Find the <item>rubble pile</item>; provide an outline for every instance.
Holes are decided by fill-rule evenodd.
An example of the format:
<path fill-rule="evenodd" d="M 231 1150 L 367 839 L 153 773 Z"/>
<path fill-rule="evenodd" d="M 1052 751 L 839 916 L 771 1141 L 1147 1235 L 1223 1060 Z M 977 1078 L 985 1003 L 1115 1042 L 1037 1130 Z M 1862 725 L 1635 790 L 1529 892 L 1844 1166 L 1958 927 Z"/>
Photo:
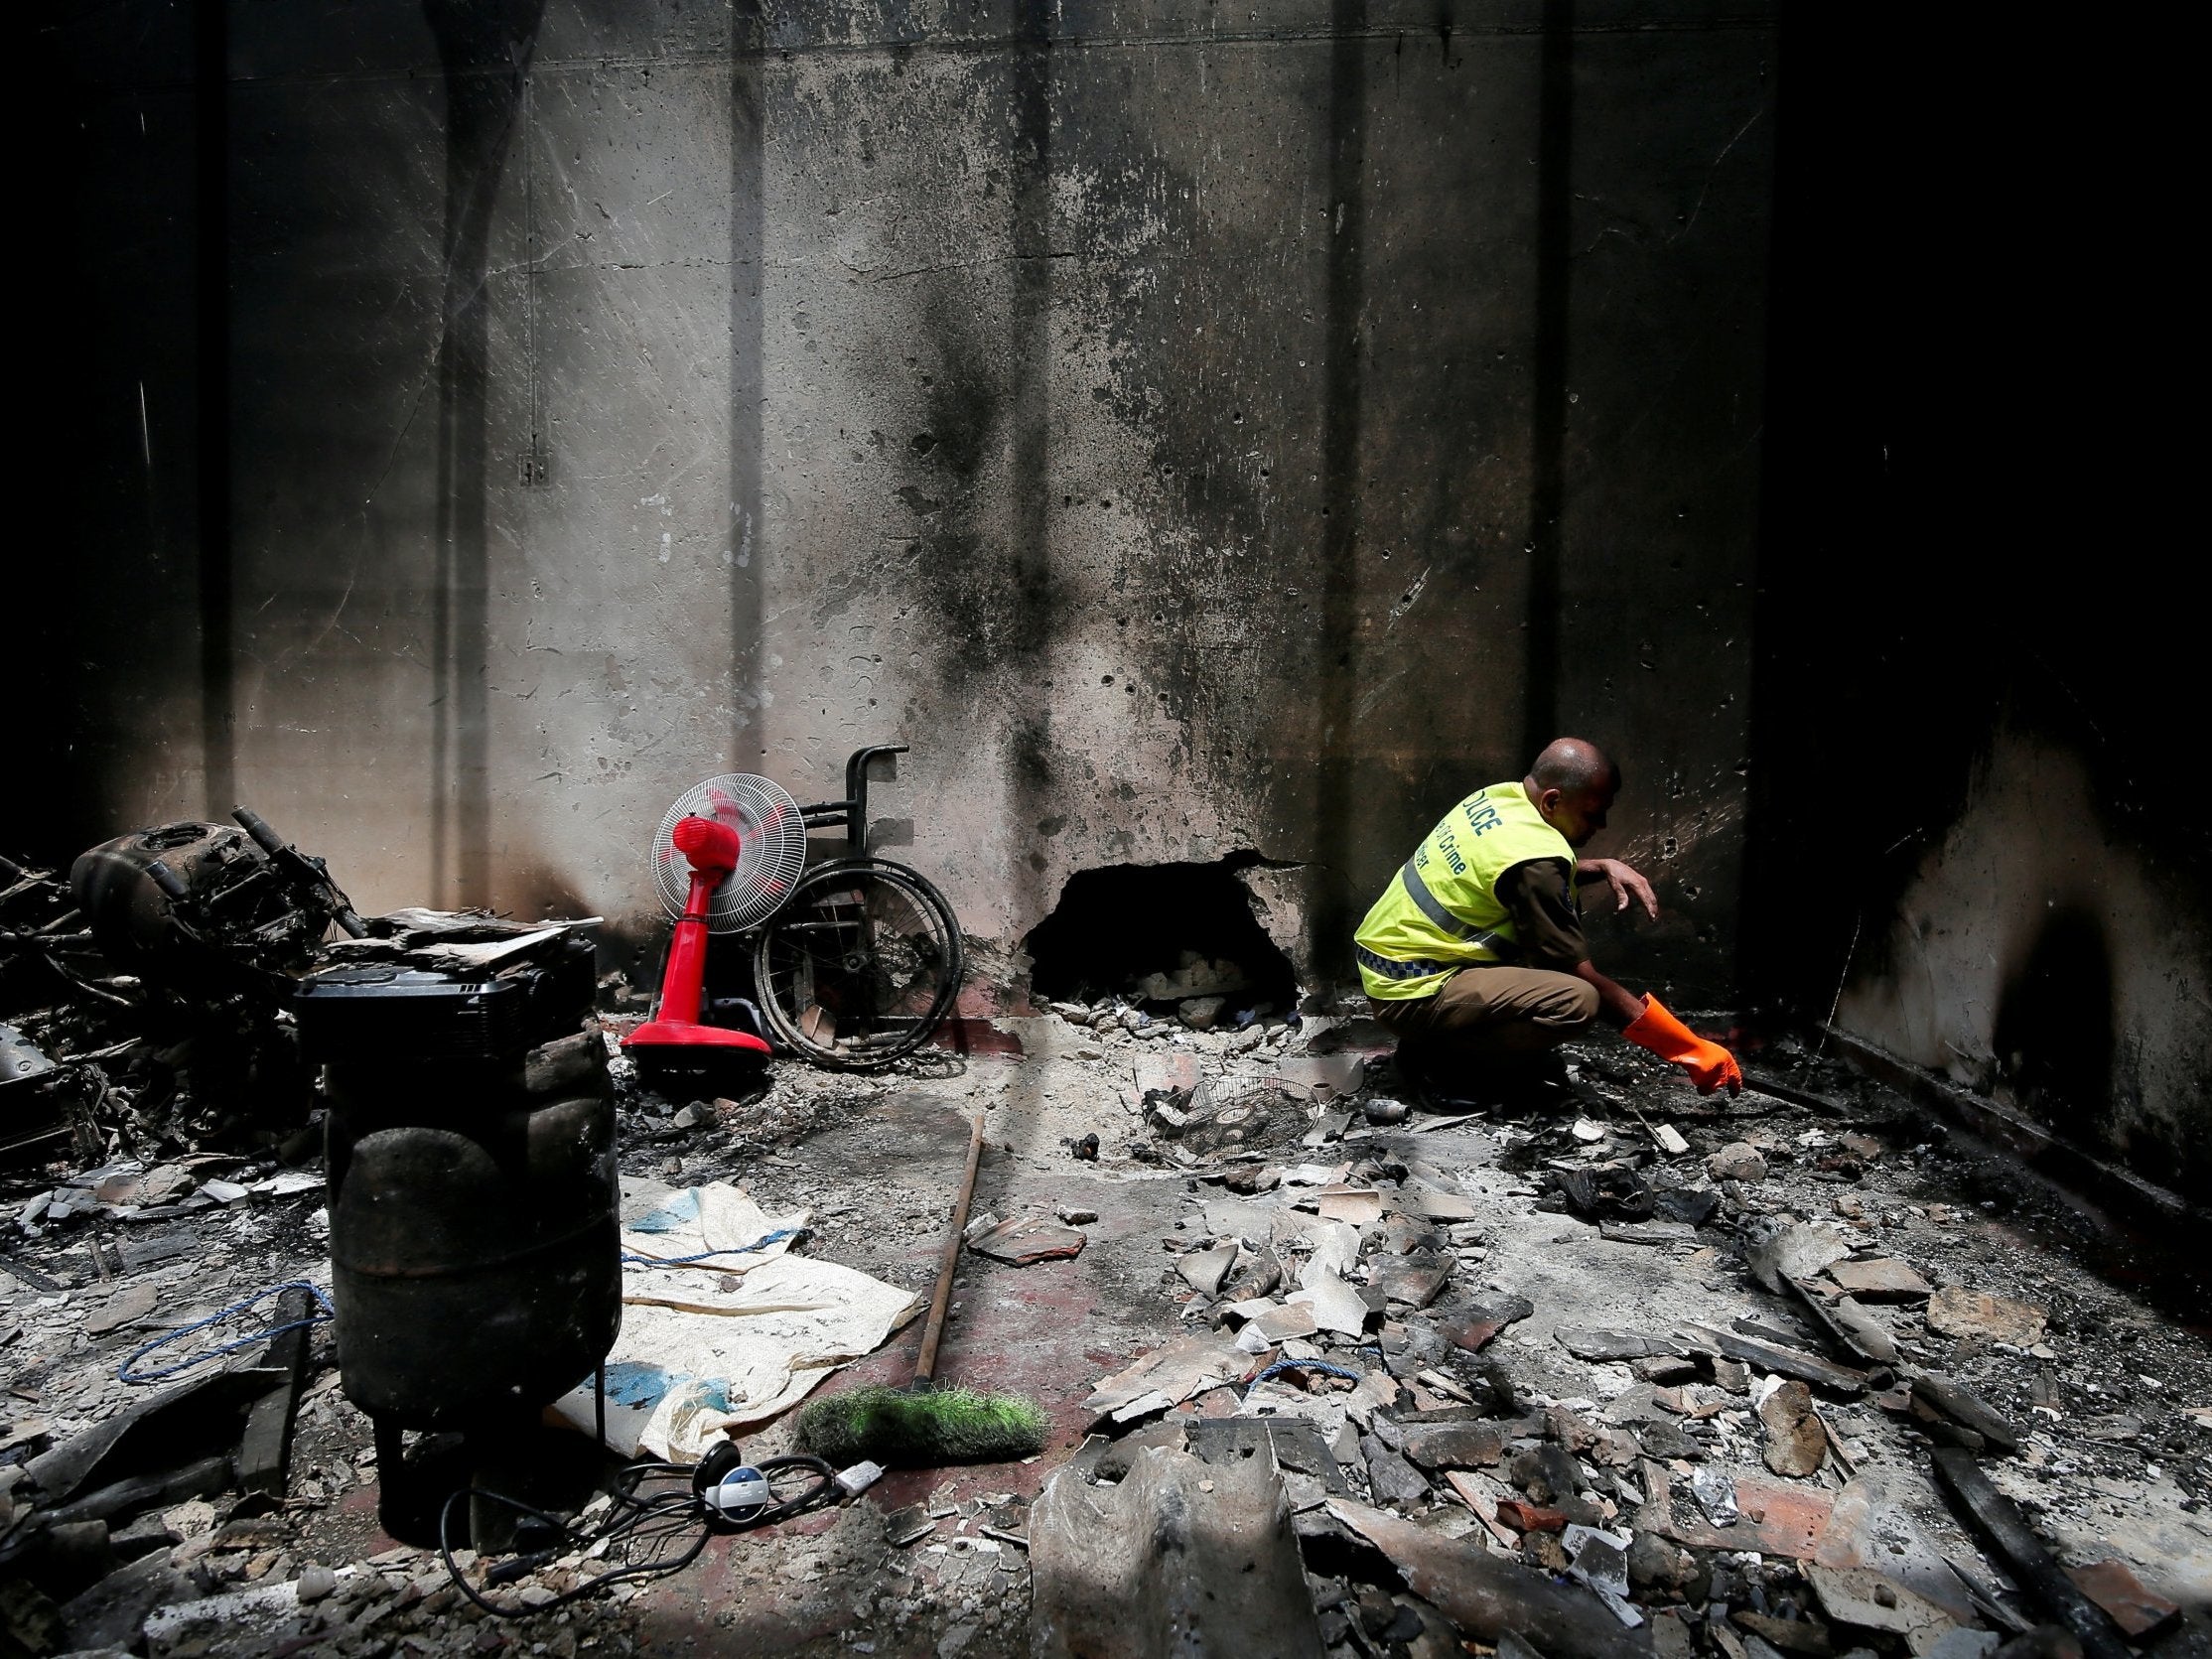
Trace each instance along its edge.
<path fill-rule="evenodd" d="M 919 1291 L 931 1279 L 947 1192 L 909 1159 L 922 1118 L 984 1110 L 994 1141 L 954 1298 L 950 1375 L 995 1386 L 991 1318 L 1037 1327 L 1059 1436 L 1034 1464 L 905 1473 L 814 1515 L 724 1540 L 677 1578 L 562 1600 L 607 1565 L 577 1548 L 544 1559 L 455 1558 L 500 1614 L 462 1594 L 438 1556 L 380 1533 L 369 1421 L 345 1397 L 328 1323 L 313 1322 L 149 1384 L 124 1381 L 284 1321 L 273 1300 L 193 1326 L 273 1286 L 312 1321 L 330 1274 L 321 1173 L 272 1149 L 66 1159 L 13 1179 L 0 1254 L 0 1622 L 32 1654 L 111 1643 L 149 1654 L 670 1653 L 691 1637 L 954 1659 L 1166 1652 L 1168 1628 L 1222 1631 L 1218 1647 L 1356 1659 L 1444 1659 L 1451 1654 L 1961 1655 L 2200 1651 L 2212 1582 L 2212 1361 L 2201 1338 L 2070 1261 L 2073 1219 L 1894 1098 L 1832 1068 L 1799 1062 L 1734 1100 L 1701 1098 L 1618 1042 L 1577 1044 L 1557 1102 L 1515 1115 L 1408 1112 L 1372 1028 L 1328 1017 L 1206 1030 L 1070 1008 L 1002 1023 L 1020 1057 L 920 1057 L 883 1075 L 829 1074 L 782 1062 L 747 1093 L 685 1100 L 642 1089 L 618 1050 L 629 1016 L 601 1015 L 626 1175 L 677 1190 L 728 1180 L 770 1218 L 807 1212 L 785 1248 Z M 276 1473 L 247 1445 L 255 1413 L 287 1424 Z M 784 1450 L 788 1419 L 746 1435 L 749 1457 Z M 118 1434 L 158 1408 L 176 1433 Z M 66 1480 L 105 1441 L 109 1466 Z"/>
<path fill-rule="evenodd" d="M 1249 1099 L 1224 1064 L 1167 1077 L 1132 1068 L 1138 1108 L 1193 1181 L 1161 1281 L 1185 1332 L 1100 1379 L 1087 1401 L 1098 1433 L 1052 1486 L 1146 1478 L 1146 1505 L 1203 1505 L 1214 1486 L 1176 1460 L 1219 1468 L 1262 1458 L 1278 1475 L 1277 1496 L 1231 1522 L 1263 1530 L 1272 1512 L 1303 1556 L 1322 1649 L 1343 1659 L 1527 1640 L 1537 1652 L 1775 1654 L 2129 1651 L 2123 1640 L 2180 1652 L 2204 1636 L 2117 1558 L 2058 1569 L 2007 1491 L 2036 1514 L 2064 1502 L 2036 1476 L 2166 1487 L 2171 1521 L 2198 1515 L 2208 1479 L 2206 1414 L 2168 1409 L 2132 1420 L 2093 1409 L 2115 1393 L 2169 1401 L 2212 1394 L 2201 1343 L 2161 1342 L 2157 1376 L 2119 1377 L 2089 1333 L 2105 1322 L 2092 1298 L 2016 1283 L 2021 1263 L 1963 1249 L 1960 1206 L 1923 1199 L 1944 1159 L 1927 1143 L 1899 1145 L 1902 1105 L 1828 1069 L 1799 1065 L 1790 1093 L 1702 1101 L 1623 1044 L 1572 1049 L 1563 1111 L 1512 1121 L 1423 1119 L 1416 1133 L 1391 1131 L 1356 1070 L 1308 1100 L 1309 1131 L 1287 1150 L 1194 1142 L 1216 1092 Z M 1531 1273 L 1526 1239 L 1500 1240 L 1506 1210 L 1646 1260 L 1633 1277 L 1687 1279 L 1699 1295 L 1611 1302 L 1601 1287 L 1544 1313 L 1529 1294 L 1577 1289 Z M 1159 1515 L 1062 1498 L 1102 1551 L 1113 1527 L 1150 1526 Z M 1099 1592 L 1079 1548 L 1038 1604 Z M 1610 1629 L 1546 1600 L 1560 1585 L 1580 1586 L 1610 1614 Z M 2181 1532 L 2212 1561 L 2212 1527 Z M 1673 1312 L 1678 1299 L 1711 1304 L 1703 1318 Z"/>

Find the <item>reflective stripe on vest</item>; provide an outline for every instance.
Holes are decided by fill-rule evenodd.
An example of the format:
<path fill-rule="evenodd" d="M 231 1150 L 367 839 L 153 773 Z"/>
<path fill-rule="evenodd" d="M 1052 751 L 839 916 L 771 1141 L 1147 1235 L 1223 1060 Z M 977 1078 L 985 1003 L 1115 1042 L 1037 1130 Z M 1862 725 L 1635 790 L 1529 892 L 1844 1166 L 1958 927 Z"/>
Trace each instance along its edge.
<path fill-rule="evenodd" d="M 1577 858 L 1563 836 L 1543 818 L 1519 782 L 1492 785 L 1474 792 L 1448 812 L 1394 878 L 1355 931 L 1355 953 L 1368 994 L 1378 1000 L 1408 1000 L 1432 995 L 1458 968 L 1518 960 L 1521 953 L 1510 914 L 1495 894 L 1498 877 L 1517 864 L 1555 859 L 1573 870 Z"/>
<path fill-rule="evenodd" d="M 1455 964 L 1428 961 L 1397 961 L 1380 956 L 1355 943 L 1355 957 L 1361 968 L 1394 980 L 1401 980 L 1454 972 Z"/>
<path fill-rule="evenodd" d="M 1409 860 L 1399 873 L 1410 899 L 1426 917 L 1440 929 L 1472 945 L 1486 947 L 1496 952 L 1501 960 L 1510 961 L 1519 958 L 1519 948 L 1508 931 L 1479 930 L 1452 914 L 1435 896 L 1413 861 Z M 1412 977 L 1405 975 L 1391 975 L 1395 978 Z"/>

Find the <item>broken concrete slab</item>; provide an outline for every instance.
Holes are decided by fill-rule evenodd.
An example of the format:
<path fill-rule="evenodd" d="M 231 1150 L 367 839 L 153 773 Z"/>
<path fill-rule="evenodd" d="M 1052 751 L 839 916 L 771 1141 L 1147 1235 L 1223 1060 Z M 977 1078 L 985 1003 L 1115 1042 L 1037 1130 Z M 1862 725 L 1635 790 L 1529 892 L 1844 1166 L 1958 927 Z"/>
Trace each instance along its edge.
<path fill-rule="evenodd" d="M 1271 1343 L 1313 1336 L 1319 1328 L 1312 1304 L 1295 1302 L 1274 1307 L 1256 1316 L 1251 1322 Z"/>
<path fill-rule="evenodd" d="M 1322 1650 L 1283 1485 L 1273 1458 L 1249 1457 L 1212 1465 L 1185 1453 L 1151 1448 L 1139 1453 L 1125 1479 L 1113 1486 L 1094 1485 L 1065 1469 L 1052 1475 L 1032 1510 L 1029 1536 L 1033 1583 L 1031 1650 L 1036 1659 L 1162 1659 L 1186 1652 L 1253 1652 L 1293 1659 L 1321 1659 Z"/>
<path fill-rule="evenodd" d="M 1175 1261 L 1176 1271 L 1190 1287 L 1202 1296 L 1211 1297 L 1217 1295 L 1237 1259 L 1240 1246 L 1230 1243 L 1203 1250 L 1186 1252 Z"/>
<path fill-rule="evenodd" d="M 153 1285 L 139 1285 L 118 1290 L 105 1301 L 88 1311 L 83 1319 L 83 1328 L 87 1335 L 98 1336 L 107 1334 L 148 1316 L 154 1313 L 160 1302 L 159 1292 Z"/>
<path fill-rule="evenodd" d="M 1452 1539 L 1368 1506 L 1331 1498 L 1327 1511 L 1379 1550 L 1397 1567 L 1414 1592 L 1440 1608 L 1466 1639 L 1494 1645 L 1509 1634 L 1529 1632 L 1550 1659 L 1622 1659 L 1652 1654 L 1649 1630 L 1624 1628 L 1596 1595 L 1585 1588 L 1560 1585 L 1535 1569 L 1502 1558 L 1466 1541 Z"/>
<path fill-rule="evenodd" d="M 1316 1479 L 1332 1494 L 1346 1491 L 1339 1462 L 1313 1423 L 1300 1418 L 1235 1418 L 1195 1420 L 1186 1427 L 1186 1445 L 1191 1453 L 1207 1463 L 1219 1464 L 1268 1452 L 1281 1468 Z"/>
<path fill-rule="evenodd" d="M 1683 1344 L 1673 1339 L 1626 1331 L 1562 1328 L 1554 1330 L 1554 1340 L 1575 1357 L 1593 1362 L 1603 1362 L 1680 1355 L 1684 1350 Z"/>
<path fill-rule="evenodd" d="M 1209 1330 L 1182 1336 L 1140 1358 L 1131 1366 L 1102 1380 L 1083 1403 L 1083 1410 L 1095 1416 L 1112 1416 L 1119 1422 L 1157 1410 L 1166 1410 L 1197 1393 L 1243 1375 L 1248 1359 L 1225 1331 Z"/>
<path fill-rule="evenodd" d="M 2044 1309 L 2026 1302 L 1957 1287 L 1949 1287 L 1932 1293 L 1924 1314 L 1930 1330 L 1956 1338 L 1979 1337 L 2027 1348 L 2041 1338 L 2048 1322 Z"/>
<path fill-rule="evenodd" d="M 1932 1294 L 1933 1287 L 1907 1262 L 1894 1258 L 1873 1258 L 1863 1260 L 1838 1260 L 1826 1265 L 1826 1276 L 1850 1295 L 1866 1302 L 1920 1300 Z"/>
<path fill-rule="evenodd" d="M 1971 1623 L 1976 1615 L 1974 1597 L 1957 1573 L 1917 1524 L 1908 1508 L 1892 1496 L 1880 1478 L 1860 1475 L 1837 1492 L 1813 1561 L 1826 1568 L 1872 1568 L 1943 1610 L 1960 1623 Z"/>
<path fill-rule="evenodd" d="M 1340 1279 L 1355 1270 L 1360 1254 L 1360 1237 L 1356 1229 L 1344 1223 L 1323 1220 L 1308 1223 L 1304 1235 L 1311 1244 L 1311 1254 L 1301 1270 L 1299 1282 L 1302 1288 L 1309 1288 L 1322 1279 Z"/>
<path fill-rule="evenodd" d="M 1769 1292 L 1783 1294 L 1787 1281 L 1811 1277 L 1831 1263 L 1849 1256 L 1852 1246 L 1839 1229 L 1822 1221 L 1763 1225 L 1747 1233 L 1745 1258 L 1754 1276 Z"/>
<path fill-rule="evenodd" d="M 1469 1421 L 1401 1425 L 1401 1451 L 1412 1462 L 1432 1471 L 1456 1468 L 1461 1469 L 1496 1465 L 1503 1458 L 1508 1437 L 1508 1426 L 1495 1422 Z"/>
<path fill-rule="evenodd" d="M 1911 1654 L 1924 1655 L 1960 1624 L 1943 1609 L 1871 1567 L 1830 1568 L 1811 1563 L 1802 1568 L 1827 1617 L 1839 1623 L 1902 1635 Z"/>
<path fill-rule="evenodd" d="M 1286 1299 L 1287 1306 L 1309 1307 L 1318 1329 L 1358 1336 L 1374 1313 L 1357 1289 L 1331 1273 L 1313 1274 L 1302 1280 L 1303 1288 Z"/>
<path fill-rule="evenodd" d="M 969 1250 L 1015 1266 L 1027 1266 L 1048 1260 L 1074 1258 L 1087 1243 L 1086 1234 L 1044 1216 L 1031 1215 L 1008 1220 L 969 1241 Z"/>

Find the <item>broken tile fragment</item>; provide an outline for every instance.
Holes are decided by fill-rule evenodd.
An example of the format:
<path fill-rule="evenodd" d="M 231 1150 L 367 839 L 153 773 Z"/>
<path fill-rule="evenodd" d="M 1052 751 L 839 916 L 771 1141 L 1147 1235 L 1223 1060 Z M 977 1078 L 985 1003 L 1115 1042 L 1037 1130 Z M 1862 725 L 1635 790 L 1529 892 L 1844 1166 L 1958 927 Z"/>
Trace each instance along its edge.
<path fill-rule="evenodd" d="M 1123 1421 L 1151 1410 L 1165 1410 L 1197 1393 L 1243 1374 L 1247 1358 L 1225 1331 L 1209 1330 L 1184 1336 L 1147 1354 L 1122 1371 L 1101 1380 L 1082 1407 L 1094 1416 L 1111 1415 Z M 1162 1401 L 1156 1408 L 1146 1403 L 1152 1398 Z"/>
<path fill-rule="evenodd" d="M 1929 1329 L 1954 1338 L 1981 1337 L 2024 1348 L 2041 1338 L 2047 1323 L 2045 1311 L 2033 1304 L 1950 1286 L 1931 1295 L 1925 1313 Z"/>
<path fill-rule="evenodd" d="M 1791 1380 L 1778 1385 L 1759 1406 L 1759 1416 L 1766 1433 L 1762 1455 L 1767 1467 L 1777 1474 L 1799 1478 L 1809 1477 L 1819 1469 L 1827 1452 L 1826 1434 L 1815 1410 L 1809 1388 L 1803 1382 Z"/>
<path fill-rule="evenodd" d="M 2133 1571 L 2121 1560 L 2109 1559 L 2092 1565 L 2064 1568 L 2069 1579 L 2119 1624 L 2126 1635 L 2139 1640 L 2163 1627 L 2180 1612 L 2180 1605 L 2143 1586 Z"/>
<path fill-rule="evenodd" d="M 1366 1225 L 1379 1222 L 1383 1214 L 1383 1195 L 1373 1188 L 1336 1185 L 1322 1188 L 1300 1201 L 1302 1205 L 1311 1204 L 1323 1218 L 1355 1225 Z"/>
<path fill-rule="evenodd" d="M 969 1249 L 1015 1266 L 1026 1266 L 1046 1260 L 1071 1258 L 1081 1253 L 1087 1238 L 1082 1232 L 1041 1216 L 1032 1215 L 1006 1221 L 970 1241 Z"/>
<path fill-rule="evenodd" d="M 1864 1260 L 1840 1260 L 1829 1263 L 1825 1270 L 1827 1277 L 1850 1295 L 1863 1301 L 1893 1301 L 1916 1300 L 1930 1296 L 1933 1288 L 1908 1262 L 1894 1258 L 1874 1258 Z"/>
<path fill-rule="evenodd" d="M 1467 1352 L 1477 1352 L 1507 1325 L 1530 1316 L 1534 1311 L 1533 1305 L 1527 1298 L 1501 1295 L 1471 1306 L 1464 1319 L 1447 1329 L 1446 1334 L 1452 1343 Z"/>

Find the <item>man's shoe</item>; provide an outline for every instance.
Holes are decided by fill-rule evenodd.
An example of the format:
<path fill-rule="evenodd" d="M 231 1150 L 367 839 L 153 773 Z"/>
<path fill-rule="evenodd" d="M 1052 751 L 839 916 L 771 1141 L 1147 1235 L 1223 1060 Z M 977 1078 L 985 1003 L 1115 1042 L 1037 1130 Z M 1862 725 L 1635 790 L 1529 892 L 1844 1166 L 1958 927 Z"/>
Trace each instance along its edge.
<path fill-rule="evenodd" d="M 1428 1079 L 1419 1094 L 1434 1111 L 1458 1113 L 1499 1111 L 1512 1115 L 1563 1110 L 1580 1106 L 1567 1077 L 1564 1058 L 1554 1051 L 1522 1059 L 1508 1060 L 1497 1059 L 1460 1066 L 1452 1076 Z"/>

